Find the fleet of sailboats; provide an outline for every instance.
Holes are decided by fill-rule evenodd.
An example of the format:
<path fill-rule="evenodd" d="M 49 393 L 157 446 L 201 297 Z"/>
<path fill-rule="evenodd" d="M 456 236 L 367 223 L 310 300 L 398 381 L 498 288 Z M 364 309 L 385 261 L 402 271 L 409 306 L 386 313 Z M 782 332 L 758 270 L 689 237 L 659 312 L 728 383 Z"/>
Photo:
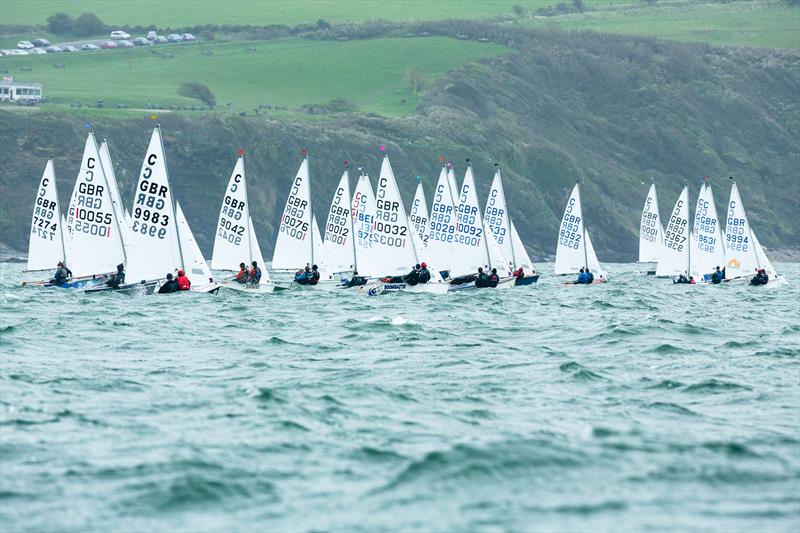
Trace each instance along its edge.
<path fill-rule="evenodd" d="M 306 153 L 291 183 L 281 217 L 271 265 L 265 263 L 253 223 L 243 151 L 236 161 L 222 200 L 214 236 L 212 264 L 223 280 L 218 282 L 202 254 L 182 208 L 172 191 L 160 126 L 154 126 L 129 211 L 124 207 L 107 141 L 98 144 L 93 131 L 88 131 L 79 172 L 65 214 L 60 208 L 53 160 L 48 160 L 40 180 L 32 216 L 27 272 L 52 270 L 57 263 L 69 263 L 73 276 L 67 288 L 85 287 L 88 292 L 120 291 L 151 294 L 173 271 L 184 270 L 194 292 L 216 292 L 221 286 L 240 292 L 265 293 L 304 286 L 318 289 L 351 288 L 370 294 L 401 292 L 441 293 L 478 287 L 475 274 L 482 270 L 495 276 L 493 286 L 503 288 L 534 283 L 539 279 L 510 214 L 500 171 L 497 167 L 482 210 L 473 169 L 469 159 L 460 188 L 451 163 L 442 166 L 429 209 L 420 178 L 409 212 L 405 207 L 389 157 L 384 152 L 375 189 L 363 167 L 351 195 L 349 167 L 346 163 L 320 230 L 311 200 L 311 177 Z M 749 279 L 756 270 L 764 270 L 772 280 L 778 277 L 750 225 L 736 183 L 732 180 L 730 198 L 724 212 L 725 230 L 718 215 L 711 187 L 707 180 L 701 185 L 693 215 L 690 219 L 689 186 L 683 188 L 667 220 L 661 221 L 655 183 L 650 186 L 640 218 L 639 262 L 653 264 L 657 277 L 688 278 L 703 284 L 718 267 L 724 268 L 726 281 Z M 593 274 L 592 283 L 608 282 L 608 275 L 598 260 L 583 213 L 580 185 L 575 183 L 561 218 L 553 273 L 573 276 L 582 271 Z M 261 271 L 261 279 L 232 277 L 243 265 Z M 127 284 L 102 284 L 118 268 L 124 267 Z M 421 267 L 430 272 L 430 280 L 419 284 L 411 274 Z M 299 275 L 307 271 L 320 273 L 313 283 L 303 283 Z"/>

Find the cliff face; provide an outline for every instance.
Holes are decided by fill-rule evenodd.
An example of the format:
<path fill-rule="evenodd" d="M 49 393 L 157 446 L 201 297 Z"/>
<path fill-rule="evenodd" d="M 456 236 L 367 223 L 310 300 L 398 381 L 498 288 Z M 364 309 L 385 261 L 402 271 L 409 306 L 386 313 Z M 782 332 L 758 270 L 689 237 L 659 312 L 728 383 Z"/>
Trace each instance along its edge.
<path fill-rule="evenodd" d="M 385 143 L 407 205 L 412 198 L 417 174 L 423 177 L 429 198 L 438 173 L 440 154 L 453 161 L 461 180 L 466 157 L 472 158 L 482 203 L 492 177 L 494 161 L 500 164 L 512 215 L 525 242 L 536 256 L 554 254 L 559 219 L 572 184 L 581 178 L 584 210 L 600 260 L 633 260 L 636 256 L 639 214 L 651 177 L 657 181 L 662 216 L 666 216 L 687 180 L 694 197 L 702 176 L 711 176 L 721 217 L 728 197 L 728 176 L 736 176 L 750 219 L 766 247 L 797 248 L 800 238 L 795 230 L 800 210 L 800 112 L 800 57 L 796 53 L 659 42 L 648 39 L 599 35 L 532 32 L 530 42 L 507 56 L 457 69 L 431 87 L 414 116 L 397 120 L 343 113 L 324 121 L 278 121 L 221 114 L 183 115 L 161 114 L 172 184 L 205 253 L 210 254 L 219 205 L 239 147 L 247 151 L 246 167 L 254 219 L 265 256 L 271 255 L 277 220 L 304 147 L 310 154 L 313 204 L 317 213 L 326 211 L 345 160 L 375 176 L 379 169 L 378 145 Z M 26 250 L 32 202 L 47 157 L 54 155 L 62 202 L 69 198 L 85 139 L 85 116 L 41 111 L 28 113 L 0 112 L 0 242 Z M 145 112 L 140 120 L 90 117 L 99 138 L 108 138 L 124 201 L 130 202 L 151 129 Z"/>

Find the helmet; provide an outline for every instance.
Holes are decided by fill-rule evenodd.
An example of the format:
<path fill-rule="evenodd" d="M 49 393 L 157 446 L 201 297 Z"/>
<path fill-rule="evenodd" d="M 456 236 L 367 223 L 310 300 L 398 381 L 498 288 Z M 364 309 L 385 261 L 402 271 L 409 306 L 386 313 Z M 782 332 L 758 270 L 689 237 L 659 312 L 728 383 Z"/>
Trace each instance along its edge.
<path fill-rule="evenodd" d="M 421 264 L 421 268 L 427 268 L 427 266 L 426 262 L 423 261 Z"/>
<path fill-rule="evenodd" d="M 167 273 L 166 278 L 169 280 L 173 279 L 173 277 L 172 273 Z"/>
<path fill-rule="evenodd" d="M 179 277 L 180 276 L 184 276 L 185 274 L 184 270 L 180 269 L 179 269 L 177 273 Z"/>
<path fill-rule="evenodd" d="M 315 263 L 312 267 L 312 270 L 318 270 L 318 267 Z"/>

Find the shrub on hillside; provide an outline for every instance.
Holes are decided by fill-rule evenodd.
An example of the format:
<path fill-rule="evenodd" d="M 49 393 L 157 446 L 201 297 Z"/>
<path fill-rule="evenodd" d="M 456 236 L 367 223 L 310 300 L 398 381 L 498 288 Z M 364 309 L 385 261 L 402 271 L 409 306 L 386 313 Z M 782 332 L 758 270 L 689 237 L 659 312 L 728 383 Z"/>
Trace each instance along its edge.
<path fill-rule="evenodd" d="M 188 82 L 183 82 L 180 86 L 178 93 L 183 96 L 197 99 L 207 104 L 210 108 L 214 108 L 216 104 L 216 98 L 208 87 L 196 81 L 190 81 Z"/>
<path fill-rule="evenodd" d="M 84 13 L 75 19 L 73 24 L 72 33 L 76 36 L 84 37 L 98 35 L 108 31 L 108 27 L 93 13 Z"/>
<path fill-rule="evenodd" d="M 74 21 L 72 17 L 65 13 L 57 13 L 47 18 L 47 28 L 50 33 L 58 35 L 62 35 L 70 33 L 73 29 Z"/>

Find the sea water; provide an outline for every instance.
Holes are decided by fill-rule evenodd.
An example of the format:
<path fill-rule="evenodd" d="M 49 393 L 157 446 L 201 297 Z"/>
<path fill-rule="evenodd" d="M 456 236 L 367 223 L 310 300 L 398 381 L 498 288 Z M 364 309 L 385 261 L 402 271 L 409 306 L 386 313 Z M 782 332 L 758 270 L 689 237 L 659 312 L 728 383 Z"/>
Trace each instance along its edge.
<path fill-rule="evenodd" d="M 797 264 L 777 264 L 788 283 L 757 288 L 742 284 L 687 286 L 641 274 L 636 265 L 610 265 L 611 283 L 567 288 L 546 264 L 539 284 L 521 289 L 470 291 L 442 296 L 399 294 L 371 297 L 350 292 L 295 291 L 262 296 L 229 292 L 140 297 L 21 287 L 20 264 L 0 264 L 0 527 L 1 531 L 221 530 L 639 530 L 798 531 L 800 524 L 800 271 Z"/>

